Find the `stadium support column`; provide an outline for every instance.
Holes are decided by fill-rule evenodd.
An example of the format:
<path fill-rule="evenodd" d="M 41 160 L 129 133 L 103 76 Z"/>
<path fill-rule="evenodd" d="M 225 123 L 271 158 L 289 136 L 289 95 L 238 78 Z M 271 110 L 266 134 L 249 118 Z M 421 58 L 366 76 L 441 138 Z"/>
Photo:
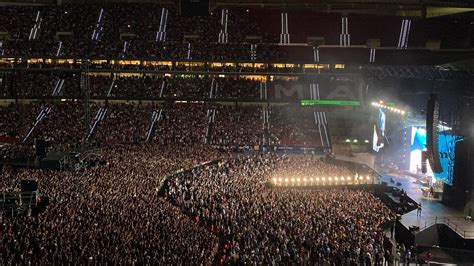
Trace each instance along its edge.
<path fill-rule="evenodd" d="M 206 118 L 208 122 L 208 127 L 207 125 L 206 133 L 204 141 L 205 144 L 212 144 L 212 137 L 214 126 L 215 121 L 216 109 L 212 108 L 214 109 L 208 109 L 207 112 Z"/>
<path fill-rule="evenodd" d="M 375 50 L 375 48 L 371 48 L 370 51 L 369 58 L 369 62 L 371 63 L 375 63 L 376 48 Z"/>
<path fill-rule="evenodd" d="M 41 18 L 41 13 L 42 12 L 38 11 L 36 17 L 35 22 L 31 29 L 30 28 L 29 40 L 36 40 L 38 36 L 38 32 L 41 27 L 42 17 Z"/>
<path fill-rule="evenodd" d="M 90 120 L 90 77 L 89 64 L 89 60 L 88 62 L 87 60 L 82 62 L 81 80 L 81 84 L 80 84 L 83 95 L 84 107 L 84 122 L 86 126 L 86 129 L 85 136 L 89 135 L 91 123 Z"/>
<path fill-rule="evenodd" d="M 94 27 L 94 29 L 92 33 L 91 40 L 96 41 L 98 41 L 102 32 L 104 28 L 103 25 L 104 24 L 103 20 L 104 16 L 104 10 L 105 9 L 101 8 L 99 13 L 97 21 Z"/>
<path fill-rule="evenodd" d="M 346 17 L 342 17 L 342 30 L 340 36 L 340 46 L 341 46 L 345 47 L 350 46 L 350 35 L 348 29 L 348 18 Z"/>
<path fill-rule="evenodd" d="M 155 42 L 165 42 L 166 40 L 166 30 L 168 15 L 168 9 L 166 8 L 162 8 L 161 13 L 159 29 L 156 34 Z"/>
<path fill-rule="evenodd" d="M 398 49 L 406 49 L 407 47 L 409 34 L 411 26 L 411 20 L 409 19 L 402 20 L 398 44 Z"/>
<path fill-rule="evenodd" d="M 326 150 L 331 150 L 331 146 L 330 135 L 328 127 L 327 117 L 326 112 L 318 111 L 314 111 L 313 113 L 316 126 L 318 127 L 319 135 L 322 147 Z M 312 83 L 310 85 L 310 94 L 311 100 L 320 100 L 320 90 L 319 85 L 317 82 L 316 84 Z"/>
<path fill-rule="evenodd" d="M 147 131 L 146 139 L 146 143 L 150 143 L 153 137 L 155 130 L 155 126 L 160 120 L 162 116 L 163 109 L 158 109 L 160 110 L 155 110 L 153 111 L 151 120 L 150 125 Z"/>
<path fill-rule="evenodd" d="M 42 106 L 40 111 L 37 117 L 36 116 L 36 120 L 30 128 L 23 140 L 23 143 L 26 143 L 31 135 L 39 124 L 49 115 L 52 110 L 52 106 Z M 59 96 L 63 87 L 65 80 L 61 78 L 59 79 L 58 79 L 53 89 L 51 96 L 56 97 L 54 96 Z"/>
<path fill-rule="evenodd" d="M 256 61 L 257 59 L 257 44 L 250 44 L 250 58 L 252 61 Z"/>
<path fill-rule="evenodd" d="M 262 144 L 262 148 L 263 152 L 266 152 L 270 144 L 269 141 L 269 117 L 268 104 L 262 108 L 262 115 L 263 129 Z"/>
<path fill-rule="evenodd" d="M 313 46 L 313 58 L 314 62 L 318 64 L 319 66 L 320 60 L 320 52 L 318 48 L 319 47 Z M 317 69 L 319 75 L 321 73 L 321 69 L 319 67 Z"/>
<path fill-rule="evenodd" d="M 262 125 L 263 129 L 262 142 L 262 152 L 266 152 L 269 145 L 270 145 L 269 140 L 269 117 L 268 104 L 262 108 Z M 267 89 L 267 84 L 266 80 L 265 80 L 260 83 L 260 98 L 262 102 L 267 102 L 268 98 Z"/>
<path fill-rule="evenodd" d="M 267 87 L 267 83 L 266 81 L 262 81 L 260 84 L 260 99 L 261 101 L 265 101 L 266 102 L 268 98 Z"/>
<path fill-rule="evenodd" d="M 290 35 L 288 31 L 288 13 L 286 12 L 282 12 L 281 15 L 281 29 L 280 40 L 280 44 L 290 44 Z"/>
<path fill-rule="evenodd" d="M 204 143 L 206 144 L 210 144 L 212 139 L 211 138 L 213 133 L 215 118 L 216 112 L 216 108 L 212 107 L 207 110 L 206 118 L 208 122 L 206 133 L 204 139 Z M 216 97 L 218 90 L 219 85 L 218 80 L 217 80 L 213 77 L 210 87 L 209 98 L 211 100 Z"/>
<path fill-rule="evenodd" d="M 221 28 L 218 37 L 218 43 L 224 44 L 228 43 L 228 31 L 227 33 L 228 25 L 228 9 L 222 9 L 221 14 L 221 19 L 220 26 Z"/>

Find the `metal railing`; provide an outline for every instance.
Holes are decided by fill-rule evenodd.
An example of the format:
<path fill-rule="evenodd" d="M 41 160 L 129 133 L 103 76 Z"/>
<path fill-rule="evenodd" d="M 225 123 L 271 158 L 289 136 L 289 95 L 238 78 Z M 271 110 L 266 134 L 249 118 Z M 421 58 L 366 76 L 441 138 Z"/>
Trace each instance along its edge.
<path fill-rule="evenodd" d="M 431 246 L 417 246 L 418 255 L 420 259 L 426 260 L 426 255 L 429 251 L 431 253 L 431 257 L 430 262 L 446 263 L 467 264 L 471 264 L 474 260 L 474 251 L 465 250 L 448 248 Z"/>
<path fill-rule="evenodd" d="M 420 231 L 421 231 L 430 227 L 434 225 L 440 224 L 444 224 L 459 235 L 465 239 L 474 239 L 474 230 L 469 230 L 465 230 L 461 224 L 452 219 L 445 217 L 435 217 L 435 218 L 425 222 L 422 227 L 421 225 L 420 227 Z M 472 223 L 473 229 L 474 229 L 474 222 L 472 221 L 467 221 L 466 219 L 466 223 Z"/>
<path fill-rule="evenodd" d="M 37 203 L 38 193 L 37 191 L 32 191 L 30 192 L 0 192 L 0 216 L 9 215 L 13 216 L 19 213 L 24 213 L 30 211 L 34 207 L 35 207 Z"/>

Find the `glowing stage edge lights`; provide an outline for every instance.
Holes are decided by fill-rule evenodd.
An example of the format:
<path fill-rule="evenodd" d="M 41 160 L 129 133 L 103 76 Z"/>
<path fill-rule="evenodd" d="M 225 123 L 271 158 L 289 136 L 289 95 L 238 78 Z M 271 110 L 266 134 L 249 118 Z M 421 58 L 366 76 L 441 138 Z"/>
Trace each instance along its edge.
<path fill-rule="evenodd" d="M 298 177 L 286 178 L 272 178 L 271 181 L 272 185 L 279 187 L 302 187 L 323 186 L 346 185 L 357 185 L 374 184 L 375 180 L 374 176 L 369 176 L 349 177 L 351 176 L 341 177 L 318 177 L 302 178 Z"/>
<path fill-rule="evenodd" d="M 336 100 L 301 100 L 301 105 L 331 105 L 350 106 L 359 106 L 362 104 L 358 101 L 354 101 Z"/>
<path fill-rule="evenodd" d="M 374 102 L 370 103 L 372 104 L 372 106 L 386 110 L 403 115 L 407 114 L 405 113 L 407 112 L 398 108 L 396 108 L 389 106 L 383 104 L 383 101 L 379 102 L 381 103 Z"/>

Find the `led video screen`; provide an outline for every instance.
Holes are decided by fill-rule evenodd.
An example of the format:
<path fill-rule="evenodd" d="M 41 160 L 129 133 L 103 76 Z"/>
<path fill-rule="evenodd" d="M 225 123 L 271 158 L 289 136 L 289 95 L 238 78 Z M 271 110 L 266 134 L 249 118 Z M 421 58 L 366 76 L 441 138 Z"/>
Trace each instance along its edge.
<path fill-rule="evenodd" d="M 376 124 L 374 126 L 373 142 L 373 147 L 372 147 L 374 151 L 379 152 L 381 148 L 383 148 L 385 144 L 384 143 L 385 134 L 386 122 L 386 116 L 382 109 L 380 107 L 379 111 L 378 120 Z"/>
<path fill-rule="evenodd" d="M 427 165 L 427 175 L 433 175 L 438 180 L 442 180 L 447 184 L 452 185 L 455 157 L 455 144 L 462 139 L 459 136 L 443 132 L 438 135 L 438 146 L 440 159 L 443 170 L 441 173 L 433 173 L 428 162 Z M 410 154 L 410 171 L 416 173 L 421 171 L 422 151 L 426 151 L 426 129 L 423 127 L 412 127 L 411 131 Z"/>

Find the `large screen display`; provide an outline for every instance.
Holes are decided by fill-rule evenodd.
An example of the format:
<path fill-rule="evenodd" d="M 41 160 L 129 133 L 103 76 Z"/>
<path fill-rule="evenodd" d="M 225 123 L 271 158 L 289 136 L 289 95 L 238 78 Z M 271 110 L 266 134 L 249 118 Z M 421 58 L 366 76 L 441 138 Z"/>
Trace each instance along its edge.
<path fill-rule="evenodd" d="M 447 184 L 452 185 L 455 157 L 455 143 L 462 140 L 462 137 L 444 132 L 438 134 L 438 145 L 439 155 L 443 171 L 440 173 L 433 173 L 428 162 L 427 163 L 427 174 L 435 177 L 435 179 L 440 180 Z M 411 131 L 410 154 L 410 171 L 416 173 L 421 172 L 422 151 L 426 151 L 426 129 L 423 127 L 412 127 Z"/>
<path fill-rule="evenodd" d="M 447 184 L 452 185 L 453 183 L 454 172 L 455 152 L 455 143 L 462 140 L 460 136 L 449 134 L 440 133 L 438 136 L 438 144 L 439 156 L 443 171 L 440 173 L 434 173 L 434 177 L 439 180 L 439 179 L 443 180 Z"/>
<path fill-rule="evenodd" d="M 382 147 L 383 149 L 384 145 L 385 132 L 386 124 L 386 116 L 382 109 L 380 108 L 379 107 L 379 111 L 377 123 L 374 125 L 373 146 L 374 147 L 372 147 L 374 151 L 379 152 Z"/>
<path fill-rule="evenodd" d="M 421 172 L 422 151 L 426 151 L 426 129 L 423 127 L 412 127 L 411 130 L 410 154 L 410 166 L 409 168 L 411 172 L 416 173 Z M 430 168 L 428 163 L 426 168 Z M 431 169 L 428 169 L 428 172 L 431 172 Z"/>

